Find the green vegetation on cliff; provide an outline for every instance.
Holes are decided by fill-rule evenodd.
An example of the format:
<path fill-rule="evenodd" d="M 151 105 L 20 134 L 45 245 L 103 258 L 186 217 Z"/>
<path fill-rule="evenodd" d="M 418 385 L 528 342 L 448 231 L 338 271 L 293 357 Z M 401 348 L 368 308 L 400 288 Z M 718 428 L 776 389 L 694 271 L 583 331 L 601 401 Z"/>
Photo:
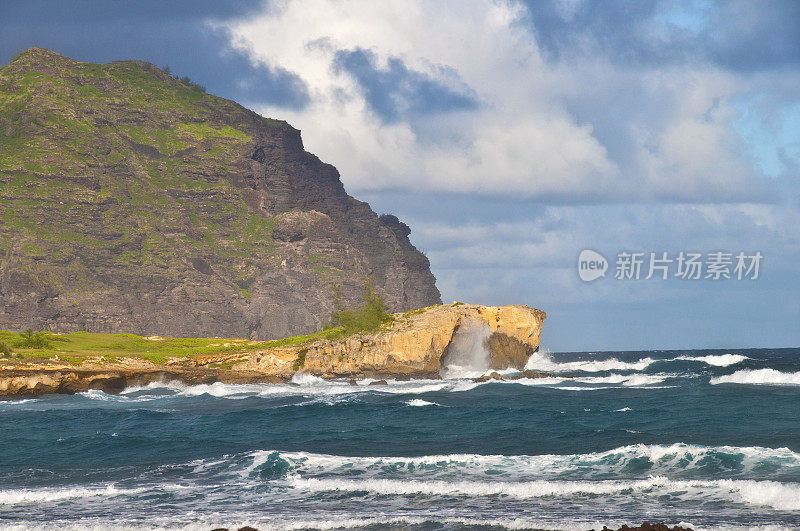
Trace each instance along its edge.
<path fill-rule="evenodd" d="M 383 298 L 375 289 L 374 281 L 370 279 L 365 283 L 362 298 L 364 304 L 357 308 L 346 308 L 342 305 L 341 300 L 337 297 L 337 310 L 331 314 L 331 320 L 325 329 L 341 329 L 344 336 L 359 333 L 376 331 L 383 325 L 391 323 L 394 319 Z"/>
<path fill-rule="evenodd" d="M 170 278 L 178 273 L 175 261 L 185 254 L 211 255 L 244 260 L 227 264 L 238 277 L 247 277 L 255 261 L 269 258 L 272 221 L 247 208 L 240 189 L 219 176 L 231 171 L 230 164 L 253 136 L 235 126 L 236 117 L 244 112 L 236 104 L 198 91 L 144 62 L 128 61 L 104 65 L 77 62 L 36 47 L 25 52 L 0 71 L 0 195 L 5 207 L 0 214 L 0 249 L 6 254 L 41 258 L 21 265 L 56 287 L 81 283 L 83 289 L 94 287 L 95 271 L 87 270 L 85 256 L 97 257 L 98 267 L 109 271 L 132 264 L 144 273 Z M 216 125 L 225 114 L 235 124 Z M 52 258 L 62 265 L 56 269 L 46 258 Z"/>
<path fill-rule="evenodd" d="M 177 78 L 145 61 L 119 61 L 103 64 L 79 62 L 41 48 L 30 48 L 0 69 L 0 294 L 0 328 L 110 331 L 177 336 L 234 336 L 264 339 L 318 330 L 335 306 L 330 288 L 336 287 L 346 305 L 358 304 L 363 280 L 371 275 L 390 309 L 400 311 L 440 302 L 427 259 L 408 241 L 409 228 L 393 216 L 378 217 L 367 205 L 347 195 L 335 169 L 304 150 L 299 131 L 284 122 L 260 116 L 231 101 L 205 93 L 192 81 Z"/>
<path fill-rule="evenodd" d="M 310 334 L 290 337 L 269 341 L 251 341 L 239 338 L 168 338 L 155 336 L 143 337 L 132 334 L 117 334 L 78 332 L 61 334 L 27 331 L 20 333 L 0 331 L 0 363 L 20 365 L 32 362 L 65 360 L 74 365 L 79 365 L 88 359 L 100 359 L 104 362 L 116 362 L 123 358 L 141 358 L 160 365 L 170 358 L 180 358 L 195 359 L 199 356 L 254 351 L 287 346 L 301 345 L 319 339 L 333 339 L 341 336 L 341 329 L 332 329 Z"/>

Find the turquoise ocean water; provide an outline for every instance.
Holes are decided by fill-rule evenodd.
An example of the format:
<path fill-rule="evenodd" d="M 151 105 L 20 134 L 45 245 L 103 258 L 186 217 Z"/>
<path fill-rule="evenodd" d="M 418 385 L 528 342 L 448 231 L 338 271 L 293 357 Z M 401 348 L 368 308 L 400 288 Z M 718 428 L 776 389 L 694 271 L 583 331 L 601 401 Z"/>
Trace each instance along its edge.
<path fill-rule="evenodd" d="M 698 529 L 800 529 L 800 349 L 744 350 L 534 354 L 527 367 L 578 377 L 476 383 L 468 377 L 356 386 L 298 375 L 292 385 L 153 385 L 110 396 L 97 390 L 76 395 L 0 400 L 0 529 L 206 529 L 250 525 L 260 529 L 351 528 L 382 529 L 490 529 L 513 528 L 578 529 L 654 521 L 688 524 Z"/>

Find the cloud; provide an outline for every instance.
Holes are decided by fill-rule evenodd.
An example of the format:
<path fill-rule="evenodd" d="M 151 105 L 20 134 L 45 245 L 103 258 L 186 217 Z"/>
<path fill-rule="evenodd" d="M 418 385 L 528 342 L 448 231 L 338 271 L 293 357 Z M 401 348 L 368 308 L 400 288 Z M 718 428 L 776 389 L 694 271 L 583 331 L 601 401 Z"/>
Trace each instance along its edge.
<path fill-rule="evenodd" d="M 0 63 L 27 46 L 44 46 L 84 61 L 142 58 L 196 80 L 215 93 L 302 128 L 306 148 L 338 167 L 349 191 L 379 211 L 397 214 L 412 227 L 411 240 L 428 254 L 444 298 L 488 304 L 529 304 L 549 312 L 542 345 L 556 349 L 758 346 L 797 345 L 800 243 L 796 229 L 800 224 L 800 36 L 796 28 L 800 3 L 693 0 L 617 2 L 574 0 L 403 0 L 378 2 L 305 0 L 176 3 L 153 0 L 131 3 L 80 0 L 68 3 L 0 0 Z M 579 281 L 574 264 L 583 248 L 597 249 L 611 259 L 619 250 L 664 251 L 761 250 L 765 257 L 763 277 L 752 283 L 618 282 L 606 279 L 587 285 Z"/>
<path fill-rule="evenodd" d="M 612 304 L 661 303 L 682 307 L 705 295 L 717 297 L 723 292 L 738 292 L 737 297 L 769 298 L 768 291 L 797 292 L 799 279 L 793 265 L 800 259 L 800 239 L 794 229 L 800 221 L 800 214 L 792 208 L 758 204 L 716 205 L 667 205 L 529 206 L 533 216 L 495 222 L 489 210 L 474 212 L 476 218 L 465 223 L 447 213 L 439 219 L 405 217 L 411 226 L 414 243 L 426 250 L 445 300 L 462 300 L 494 304 L 528 303 L 549 309 L 561 307 L 565 304 L 606 305 Z M 765 258 L 761 278 L 757 283 L 714 284 L 682 281 L 623 282 L 612 279 L 617 254 L 622 251 L 676 255 L 680 251 L 714 252 L 719 250 L 734 253 L 760 251 Z M 603 281 L 588 286 L 579 280 L 576 270 L 577 257 L 582 249 L 596 249 L 609 259 L 611 274 Z M 776 315 L 781 315 L 781 301 L 775 301 Z"/>
<path fill-rule="evenodd" d="M 549 58 L 554 60 L 581 55 L 603 55 L 615 63 L 641 67 L 686 64 L 707 64 L 739 72 L 752 72 L 800 65 L 800 35 L 795 29 L 800 14 L 800 5 L 792 0 L 780 0 L 768 3 L 747 1 L 681 0 L 666 2 L 647 0 L 632 2 L 603 2 L 547 0 L 524 0 L 528 12 L 526 19 Z"/>
<path fill-rule="evenodd" d="M 471 110 L 477 108 L 478 104 L 472 91 L 457 79 L 452 82 L 423 73 L 408 69 L 401 59 L 392 56 L 387 59 L 385 68 L 380 68 L 375 54 L 370 51 L 358 48 L 350 51 L 339 50 L 335 53 L 333 65 L 337 71 L 346 71 L 360 85 L 364 98 L 372 109 L 385 122 L 390 123 L 397 122 L 402 116 L 407 118 L 458 110 Z"/>
<path fill-rule="evenodd" d="M 292 111 L 265 101 L 256 107 L 262 114 L 284 118 L 302 129 L 307 148 L 338 167 L 348 189 L 356 193 L 373 190 L 420 190 L 541 199 L 566 204 L 616 202 L 743 202 L 776 200 L 772 183 L 763 179 L 733 125 L 738 116 L 737 98 L 768 86 L 768 80 L 749 80 L 710 59 L 713 51 L 690 61 L 682 43 L 702 27 L 673 13 L 667 17 L 652 3 L 616 4 L 612 8 L 584 2 L 525 5 L 514 1 L 412 2 L 365 3 L 356 1 L 295 0 L 269 4 L 259 14 L 215 25 L 230 33 L 234 47 L 260 64 L 295 73 L 308 90 L 309 103 Z M 619 54 L 627 46 L 637 61 L 621 61 Z M 643 30 L 660 27 L 661 37 L 650 39 Z M 664 42 L 666 58 L 653 56 Z"/>
<path fill-rule="evenodd" d="M 10 0 L 0 2 L 0 63 L 5 64 L 18 51 L 31 46 L 45 47 L 78 60 L 100 62 L 124 59 L 139 59 L 149 61 L 161 67 L 169 65 L 174 73 L 190 77 L 205 86 L 212 93 L 244 103 L 257 101 L 281 108 L 300 109 L 309 102 L 307 87 L 298 76 L 285 68 L 269 66 L 230 46 L 230 36 L 222 29 L 214 30 L 209 27 L 209 21 L 231 20 L 249 16 L 261 8 L 262 3 L 255 0 L 231 3 L 206 0 L 186 4 L 153 0 L 138 2 L 112 2 L 84 0 L 73 2 L 35 2 Z"/>

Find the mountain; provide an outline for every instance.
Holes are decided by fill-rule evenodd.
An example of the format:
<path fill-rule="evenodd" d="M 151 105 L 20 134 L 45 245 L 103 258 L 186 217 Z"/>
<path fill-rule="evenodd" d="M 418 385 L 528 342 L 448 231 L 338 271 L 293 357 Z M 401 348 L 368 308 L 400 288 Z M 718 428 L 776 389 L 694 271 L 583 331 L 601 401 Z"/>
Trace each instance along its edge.
<path fill-rule="evenodd" d="M 79 62 L 40 48 L 30 48 L 0 70 L 0 329 L 33 328 L 67 332 L 81 330 L 173 336 L 212 336 L 266 339 L 318 330 L 338 304 L 359 305 L 365 283 L 370 277 L 392 311 L 405 311 L 441 302 L 427 258 L 408 241 L 409 227 L 391 215 L 378 216 L 368 205 L 347 195 L 336 169 L 304 150 L 299 131 L 283 121 L 263 117 L 231 101 L 210 95 L 189 80 L 179 80 L 149 63 L 134 60 L 98 64 Z"/>

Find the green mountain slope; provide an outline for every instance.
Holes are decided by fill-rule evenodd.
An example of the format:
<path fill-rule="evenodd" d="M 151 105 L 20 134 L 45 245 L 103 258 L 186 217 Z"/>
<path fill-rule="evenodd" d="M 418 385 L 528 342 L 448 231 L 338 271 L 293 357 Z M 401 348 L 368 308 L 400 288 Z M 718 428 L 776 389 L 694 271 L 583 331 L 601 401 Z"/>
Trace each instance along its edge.
<path fill-rule="evenodd" d="M 118 331 L 177 336 L 213 335 L 267 338 L 316 330 L 333 310 L 335 297 L 357 305 L 365 279 L 371 276 L 393 310 L 405 310 L 440 302 L 427 259 L 408 242 L 408 228 L 391 215 L 379 218 L 366 204 L 346 195 L 336 169 L 304 151 L 298 130 L 281 121 L 264 118 L 230 101 L 215 97 L 173 78 L 153 65 L 138 61 L 120 61 L 103 65 L 77 62 L 41 48 L 27 49 L 0 72 L 0 329 L 46 328 L 58 331 Z"/>

